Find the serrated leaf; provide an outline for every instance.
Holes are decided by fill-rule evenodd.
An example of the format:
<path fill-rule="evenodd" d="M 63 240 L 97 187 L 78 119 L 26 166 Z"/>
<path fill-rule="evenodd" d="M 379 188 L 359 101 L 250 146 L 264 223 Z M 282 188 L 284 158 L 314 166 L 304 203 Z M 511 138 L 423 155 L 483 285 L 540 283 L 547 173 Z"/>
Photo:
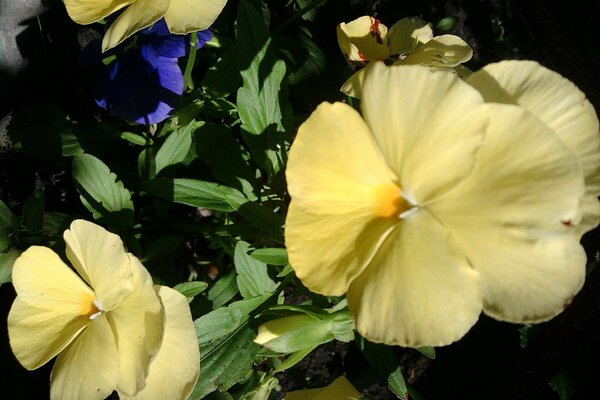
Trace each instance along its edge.
<path fill-rule="evenodd" d="M 255 297 L 267 293 L 271 293 L 276 289 L 277 285 L 269 276 L 267 270 L 267 265 L 248 255 L 250 248 L 248 243 L 240 241 L 236 244 L 234 256 L 234 263 L 238 274 L 237 278 L 237 282 L 241 295 L 245 298 Z"/>
<path fill-rule="evenodd" d="M 156 155 L 156 173 L 157 175 L 165 168 L 181 163 L 185 160 L 186 156 L 190 150 L 192 143 L 192 132 L 198 125 L 194 123 L 190 123 L 189 125 L 178 129 L 170 134 L 158 151 Z"/>
<path fill-rule="evenodd" d="M 274 265 L 282 266 L 288 264 L 288 258 L 286 249 L 282 248 L 263 248 L 255 250 L 250 253 L 251 256 L 256 259 L 267 264 Z"/>
<path fill-rule="evenodd" d="M 91 155 L 87 154 L 82 154 L 74 157 L 72 165 L 72 174 L 76 188 L 80 194 L 82 202 L 90 212 L 92 212 L 95 219 L 104 221 L 109 225 L 117 230 L 124 230 L 130 227 L 133 223 L 133 214 L 134 208 L 129 191 L 125 188 L 123 184 L 117 177 L 102 161 Z"/>

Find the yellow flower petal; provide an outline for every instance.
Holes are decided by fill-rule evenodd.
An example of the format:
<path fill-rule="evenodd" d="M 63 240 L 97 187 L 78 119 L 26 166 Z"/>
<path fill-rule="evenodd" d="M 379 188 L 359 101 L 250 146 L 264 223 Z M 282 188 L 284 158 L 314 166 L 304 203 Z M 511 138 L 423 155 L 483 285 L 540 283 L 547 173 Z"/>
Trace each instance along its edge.
<path fill-rule="evenodd" d="M 397 215 L 404 211 L 406 205 L 402 203 L 401 190 L 397 185 L 395 175 L 388 167 L 375 146 L 367 126 L 358 113 L 348 105 L 341 103 L 322 103 L 301 126 L 290 152 L 286 175 L 292 200 L 286 219 L 286 243 L 290 262 L 299 278 L 313 291 L 330 295 L 340 295 L 346 291 L 350 281 L 362 270 L 391 226 L 398 221 Z"/>
<path fill-rule="evenodd" d="M 340 89 L 340 91 L 349 96 L 360 99 L 362 96 L 362 88 L 364 81 L 365 71 L 364 67 L 351 76 L 342 86 Z"/>
<path fill-rule="evenodd" d="M 165 311 L 154 288 L 151 276 L 136 257 L 129 255 L 131 262 L 131 268 L 133 272 L 133 289 L 123 300 L 120 305 L 108 313 L 107 316 L 117 339 L 118 353 L 119 375 L 117 387 L 120 392 L 127 395 L 134 395 L 144 387 L 150 363 L 157 353 L 163 337 Z"/>
<path fill-rule="evenodd" d="M 483 144 L 488 117 L 482 97 L 479 93 L 451 72 L 416 66 L 395 66 L 387 67 L 382 63 L 371 63 L 366 69 L 366 73 L 361 104 L 363 115 L 386 161 L 396 173 L 403 188 L 416 203 L 422 205 L 446 193 L 471 172 L 476 161 L 479 148 Z M 336 153 L 346 151 L 340 146 Z"/>
<path fill-rule="evenodd" d="M 151 365 L 145 388 L 133 397 L 121 396 L 122 399 L 128 399 L 161 400 L 165 399 L 176 400 L 184 400 L 189 396 L 195 385 L 199 374 L 200 359 L 198 343 L 188 303 L 185 297 L 175 290 L 162 286 L 156 286 L 156 290 L 164 305 L 166 317 L 164 336 L 159 352 Z"/>
<path fill-rule="evenodd" d="M 424 21 L 417 17 L 406 17 L 397 22 L 389 29 L 388 36 L 388 41 L 391 55 L 395 56 L 414 51 L 417 47 L 426 43 L 433 39 L 433 32 L 430 26 Z"/>
<path fill-rule="evenodd" d="M 285 395 L 284 400 L 357 400 L 361 399 L 361 395 L 344 376 L 340 376 L 328 386 L 323 388 L 303 390 L 289 392 Z"/>
<path fill-rule="evenodd" d="M 16 357 L 24 367 L 30 370 L 38 368 L 64 349 L 83 329 L 91 323 L 88 313 L 94 298 L 94 293 L 53 251 L 46 247 L 32 246 L 21 255 L 14 263 L 12 277 L 17 296 L 8 315 L 8 329 L 11 347 Z"/>
<path fill-rule="evenodd" d="M 356 62 L 362 62 L 379 60 L 382 61 L 388 59 L 390 55 L 387 39 L 387 27 L 378 20 L 369 16 L 363 16 L 348 23 L 342 23 L 337 26 L 337 34 L 338 44 L 343 54 L 349 61 Z"/>
<path fill-rule="evenodd" d="M 171 0 L 165 16 L 165 20 L 171 33 L 183 34 L 206 29 L 214 22 L 226 4 L 227 0 Z"/>
<path fill-rule="evenodd" d="M 119 368 L 117 356 L 117 349 L 113 333 L 109 324 L 104 315 L 97 317 L 89 327 L 58 356 L 52 370 L 51 377 L 51 399 L 70 400 L 102 400 L 112 393 L 115 388 Z"/>
<path fill-rule="evenodd" d="M 79 274 L 94 290 L 103 310 L 108 311 L 117 306 L 131 289 L 131 279 L 132 273 L 129 258 L 123 247 L 121 239 L 116 235 L 93 223 L 83 220 L 75 220 L 64 234 L 67 256 Z"/>
<path fill-rule="evenodd" d="M 516 106 L 490 104 L 491 117 L 487 140 L 480 154 L 480 160 L 470 177 L 446 197 L 427 207 L 454 235 L 473 266 L 481 275 L 485 313 L 497 319 L 523 323 L 544 321 L 559 313 L 583 284 L 585 269 L 585 255 L 570 223 L 579 217 L 579 198 L 583 192 L 583 177 L 575 158 L 556 134 L 531 114 Z"/>
<path fill-rule="evenodd" d="M 397 61 L 395 64 L 413 65 L 422 65 L 440 68 L 454 67 L 471 59 L 473 52 L 469 45 L 457 36 L 451 35 L 443 35 L 436 37 L 424 44 L 420 46 L 414 51 L 408 54 L 405 59 Z"/>
<path fill-rule="evenodd" d="M 504 61 L 499 63 L 489 65 L 469 77 L 467 82 L 480 90 L 486 101 L 520 105 L 534 114 L 559 135 L 564 142 L 577 157 L 584 173 L 587 188 L 583 203 L 583 220 L 577 228 L 578 234 L 582 234 L 598 225 L 600 218 L 600 204 L 597 199 L 600 194 L 600 140 L 598 119 L 593 107 L 582 92 L 568 80 L 532 61 Z"/>
<path fill-rule="evenodd" d="M 461 338 L 477 320 L 482 308 L 482 297 L 479 281 L 479 274 L 473 270 L 450 232 L 443 226 L 426 210 L 419 210 L 404 219 L 383 244 L 367 268 L 350 286 L 347 296 L 349 308 L 355 319 L 358 332 L 371 341 L 408 347 L 440 346 L 449 344 Z"/>
<path fill-rule="evenodd" d="M 90 24 L 95 22 L 136 1 L 137 0 L 64 0 L 67 11 L 71 19 L 80 24 Z"/>
<path fill-rule="evenodd" d="M 151 25 L 164 16 L 169 6 L 169 0 L 137 0 L 121 13 L 117 18 L 110 26 L 103 37 L 102 46 L 102 50 L 105 51 L 116 46 L 124 40 L 138 31 Z"/>

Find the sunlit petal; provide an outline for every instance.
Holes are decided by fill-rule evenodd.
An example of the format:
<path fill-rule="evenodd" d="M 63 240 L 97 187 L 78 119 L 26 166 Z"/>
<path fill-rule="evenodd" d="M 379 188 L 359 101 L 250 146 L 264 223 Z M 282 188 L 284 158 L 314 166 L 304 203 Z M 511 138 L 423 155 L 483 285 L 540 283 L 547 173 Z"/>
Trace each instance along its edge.
<path fill-rule="evenodd" d="M 452 73 L 448 71 L 417 66 L 397 66 L 387 67 L 382 63 L 371 63 L 366 69 L 361 106 L 365 119 L 389 165 L 398 174 L 400 184 L 410 197 L 418 204 L 422 205 L 444 194 L 469 174 L 476 162 L 478 151 L 484 140 L 488 116 L 482 97 L 479 93 Z"/>
<path fill-rule="evenodd" d="M 8 329 L 11 348 L 19 361 L 27 369 L 35 369 L 44 364 L 61 351 L 91 322 L 89 313 L 93 307 L 94 293 L 53 251 L 46 247 L 32 246 L 21 255 L 13 264 L 12 279 L 17 295 L 8 316 Z"/>
<path fill-rule="evenodd" d="M 149 26 L 164 16 L 169 6 L 169 0 L 137 0 L 124 10 L 110 26 L 103 37 L 102 46 L 102 50 L 105 51 L 114 47 L 133 34 L 142 29 Z"/>
<path fill-rule="evenodd" d="M 479 89 L 486 101 L 520 105 L 534 114 L 559 135 L 564 142 L 576 155 L 584 173 L 586 182 L 586 194 L 583 200 L 583 220 L 577 228 L 579 235 L 597 226 L 600 219 L 600 204 L 597 199 L 600 194 L 600 140 L 598 119 L 593 107 L 582 92 L 570 81 L 532 61 L 504 61 L 499 63 L 491 64 L 471 75 L 466 82 Z"/>
<path fill-rule="evenodd" d="M 161 400 L 165 399 L 176 400 L 183 400 L 187 398 L 193 389 L 199 374 L 200 360 L 198 343 L 187 299 L 177 291 L 163 286 L 156 286 L 156 290 L 164 305 L 166 318 L 164 336 L 159 352 L 151 365 L 145 388 L 133 397 L 121 396 L 122 399 L 128 399 Z"/>
<path fill-rule="evenodd" d="M 433 39 L 433 32 L 430 26 L 424 21 L 417 17 L 407 17 L 400 20 L 390 27 L 388 34 L 388 43 L 390 50 L 390 54 L 395 56 L 414 51 L 418 46 L 426 43 Z"/>
<path fill-rule="evenodd" d="M 361 99 L 362 95 L 362 88 L 364 81 L 365 71 L 364 67 L 356 72 L 344 83 L 340 89 L 340 91 L 349 96 Z"/>
<path fill-rule="evenodd" d="M 480 154 L 480 160 L 471 176 L 446 197 L 428 207 L 454 235 L 476 271 L 480 272 L 484 298 L 484 311 L 497 319 L 523 323 L 547 320 L 562 311 L 564 306 L 582 286 L 585 272 L 585 255 L 575 235 L 573 226 L 579 214 L 579 199 L 583 191 L 583 176 L 575 158 L 558 136 L 531 114 L 516 106 L 489 104 L 492 109 L 487 141 Z"/>
<path fill-rule="evenodd" d="M 446 345 L 460 339 L 477 320 L 482 308 L 482 297 L 479 281 L 479 274 L 472 269 L 450 232 L 426 210 L 419 210 L 404 219 L 386 240 L 366 269 L 350 286 L 347 296 L 349 306 L 360 334 L 371 341 L 408 347 L 437 346 Z"/>
<path fill-rule="evenodd" d="M 104 314 L 93 320 L 92 324 L 58 356 L 52 370 L 51 379 L 51 399 L 70 400 L 98 400 L 106 398 L 115 389 L 119 367 L 117 355 L 117 349 L 114 336 L 110 326 Z"/>
<path fill-rule="evenodd" d="M 119 376 L 117 385 L 119 392 L 128 395 L 133 395 L 144 387 L 150 363 L 158 351 L 163 335 L 165 313 L 164 309 L 154 288 L 151 276 L 135 256 L 128 255 L 131 261 L 131 268 L 133 272 L 133 289 L 124 299 L 121 304 L 107 315 L 115 335 L 118 348 Z"/>
<path fill-rule="evenodd" d="M 387 42 L 387 27 L 378 20 L 369 16 L 363 16 L 353 21 L 339 24 L 337 28 L 337 34 L 338 44 L 343 54 L 349 61 L 356 62 L 362 62 L 379 60 L 382 61 L 390 57 L 389 48 Z"/>
<path fill-rule="evenodd" d="M 64 0 L 67 11 L 71 19 L 80 24 L 91 24 L 136 1 L 137 0 Z"/>
<path fill-rule="evenodd" d="M 361 399 L 361 395 L 344 376 L 340 376 L 328 386 L 323 388 L 303 390 L 289 392 L 285 395 L 284 400 L 357 400 Z"/>
<path fill-rule="evenodd" d="M 348 105 L 341 103 L 322 103 L 301 127 L 290 152 L 286 175 L 292 200 L 286 222 L 286 241 L 290 262 L 299 278 L 313 291 L 332 295 L 344 293 L 350 282 L 362 269 L 377 247 L 386 231 L 396 222 L 402 207 L 401 189 L 397 185 L 395 177 L 376 148 L 367 126 L 358 113 Z"/>
<path fill-rule="evenodd" d="M 125 251 L 121 239 L 116 235 L 93 223 L 83 220 L 75 220 L 64 234 L 67 256 L 77 271 L 82 277 L 94 290 L 98 299 L 104 310 L 108 311 L 117 306 L 131 289 L 131 277 L 132 273 L 128 255 Z"/>
<path fill-rule="evenodd" d="M 171 0 L 168 9 L 165 15 L 165 19 L 171 33 L 183 34 L 206 29 L 211 26 L 221 12 L 228 0 Z"/>
<path fill-rule="evenodd" d="M 457 36 L 451 35 L 444 35 L 436 37 L 424 44 L 420 46 L 414 51 L 407 55 L 405 59 L 397 61 L 396 64 L 417 65 L 422 65 L 441 68 L 448 67 L 454 67 L 471 59 L 473 52 L 469 45 Z"/>

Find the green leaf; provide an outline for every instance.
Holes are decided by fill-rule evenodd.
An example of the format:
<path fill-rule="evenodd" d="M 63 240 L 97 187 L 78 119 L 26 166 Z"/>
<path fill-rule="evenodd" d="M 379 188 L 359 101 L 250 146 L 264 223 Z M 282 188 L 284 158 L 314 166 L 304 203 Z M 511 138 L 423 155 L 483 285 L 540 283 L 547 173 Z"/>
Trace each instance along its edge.
<path fill-rule="evenodd" d="M 243 85 L 237 92 L 237 107 L 242 126 L 244 137 L 254 154 L 257 163 L 268 170 L 271 175 L 276 173 L 283 167 L 286 137 L 284 128 L 287 124 L 282 110 L 281 99 L 287 99 L 287 89 L 284 80 L 286 73 L 286 66 L 284 61 L 278 58 L 270 37 L 269 31 L 261 14 L 255 7 L 245 0 L 239 2 L 236 36 L 239 49 L 239 64 Z M 253 135 L 265 136 L 260 140 L 252 140 Z M 290 110 L 286 103 L 285 111 Z"/>
<path fill-rule="evenodd" d="M 81 200 L 84 205 L 93 215 L 96 220 L 104 221 L 109 225 L 117 230 L 125 230 L 133 225 L 133 212 L 134 208 L 129 191 L 125 188 L 123 184 L 117 177 L 104 163 L 92 155 L 86 154 L 82 154 L 74 157 L 72 165 L 72 173 L 75 185 L 80 195 Z"/>
<path fill-rule="evenodd" d="M 194 123 L 190 123 L 189 125 L 178 129 L 170 134 L 158 151 L 156 155 L 156 172 L 157 176 L 164 168 L 174 165 L 182 163 L 190 150 L 192 143 L 192 132 L 198 125 Z"/>
<path fill-rule="evenodd" d="M 221 56 L 217 61 L 206 73 L 205 77 L 202 82 L 202 86 L 205 92 L 214 97 L 226 97 L 239 87 L 240 87 L 240 76 L 238 72 L 238 49 L 235 45 L 231 45 Z"/>
<path fill-rule="evenodd" d="M 207 123 L 194 132 L 194 136 L 196 151 L 198 158 L 207 164 L 217 179 L 243 192 L 245 183 L 254 181 L 254 174 L 247 162 L 243 159 L 241 146 L 234 138 L 231 129 L 222 124 Z"/>
<path fill-rule="evenodd" d="M 418 351 L 425 356 L 430 359 L 434 359 L 436 358 L 435 349 L 432 347 L 420 347 L 422 348 L 417 348 Z"/>
<path fill-rule="evenodd" d="M 146 146 L 148 143 L 147 139 L 141 135 L 131 132 L 122 132 L 120 137 L 130 143 L 135 145 L 142 146 Z"/>
<path fill-rule="evenodd" d="M 408 400 L 408 390 L 404 379 L 401 371 L 398 366 L 388 377 L 387 381 L 389 389 L 399 398 L 403 400 Z"/>
<path fill-rule="evenodd" d="M 212 182 L 189 179 L 181 179 L 160 178 L 146 181 L 144 185 L 149 192 L 159 197 L 172 201 L 196 207 L 201 207 L 219 211 L 231 212 L 235 210 L 226 199 L 227 195 L 236 197 L 243 196 L 240 192 L 232 188 Z"/>
<path fill-rule="evenodd" d="M 207 353 L 200 347 L 202 371 L 190 397 L 191 400 L 198 400 L 203 398 L 210 393 L 218 389 L 222 391 L 227 390 L 237 383 L 244 379 L 251 370 L 253 366 L 253 360 L 256 352 L 261 348 L 253 342 L 255 334 L 252 329 L 244 326 L 214 350 Z"/>
<path fill-rule="evenodd" d="M 249 221 L 263 230 L 276 236 L 275 240 L 280 240 L 284 218 L 262 205 L 251 201 L 236 189 L 212 182 L 189 179 L 179 179 L 160 178 L 144 182 L 144 186 L 151 193 L 159 197 L 172 201 L 192 206 L 227 212 L 237 211 Z"/>
<path fill-rule="evenodd" d="M 67 117 L 58 106 L 42 104 L 32 106 L 15 113 L 7 128 L 8 134 L 15 145 L 21 148 L 24 153 L 33 158 L 45 161 L 50 161 L 61 155 L 63 147 L 63 135 L 72 136 L 72 124 Z"/>
<path fill-rule="evenodd" d="M 311 348 L 309 347 L 298 351 L 291 354 L 286 358 L 284 362 L 283 362 L 273 370 L 272 374 L 284 371 L 294 366 L 312 352 L 316 347 Z"/>
<path fill-rule="evenodd" d="M 13 225 L 15 221 L 15 217 L 14 215 L 4 202 L 0 200 L 0 227 L 7 228 L 13 226 Z"/>
<path fill-rule="evenodd" d="M 41 231 L 44 225 L 44 204 L 45 198 L 43 192 L 39 191 L 36 191 L 28 197 L 23 207 L 23 224 L 27 231 L 33 233 Z"/>
<path fill-rule="evenodd" d="M 286 249 L 282 248 L 263 248 L 255 250 L 250 253 L 251 256 L 256 259 L 267 264 L 274 265 L 283 266 L 288 264 L 288 258 Z"/>
<path fill-rule="evenodd" d="M 206 282 L 198 281 L 193 281 L 189 282 L 184 282 L 176 285 L 172 288 L 185 295 L 189 302 L 191 302 L 195 296 L 201 293 L 208 288 L 208 284 Z"/>
<path fill-rule="evenodd" d="M 253 342 L 255 335 L 254 331 L 247 326 L 249 314 L 269 298 L 269 294 L 254 298 L 247 299 L 233 303 L 227 307 L 219 308 L 197 319 L 194 323 L 200 347 L 201 363 L 204 373 L 200 375 L 190 399 L 200 399 L 217 389 L 224 391 L 245 378 L 252 368 L 254 358 L 260 347 Z"/>
<path fill-rule="evenodd" d="M 220 307 L 226 303 L 230 300 L 237 294 L 239 290 L 236 283 L 236 274 L 232 272 L 228 274 L 221 277 L 213 286 L 209 291 L 207 297 L 213 304 L 213 307 L 216 308 Z"/>
<path fill-rule="evenodd" d="M 5 253 L 0 253 L 0 285 L 11 281 L 12 268 L 15 261 L 20 255 L 22 252 L 14 247 L 10 249 Z"/>
<path fill-rule="evenodd" d="M 238 274 L 237 279 L 237 283 L 241 294 L 244 298 L 255 297 L 267 293 L 271 293 L 277 288 L 277 284 L 269 277 L 267 270 L 267 265 L 248 255 L 250 248 L 248 242 L 238 241 L 235 248 L 234 259 L 235 266 Z"/>

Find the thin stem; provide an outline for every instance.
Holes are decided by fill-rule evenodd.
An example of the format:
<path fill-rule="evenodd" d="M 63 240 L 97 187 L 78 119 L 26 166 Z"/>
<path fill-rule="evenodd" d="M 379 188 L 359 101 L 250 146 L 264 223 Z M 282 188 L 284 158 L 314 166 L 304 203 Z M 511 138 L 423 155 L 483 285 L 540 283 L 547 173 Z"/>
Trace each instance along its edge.
<path fill-rule="evenodd" d="M 192 76 L 192 72 L 195 62 L 197 50 L 197 45 L 198 41 L 197 32 L 192 32 L 190 36 L 190 51 L 187 62 L 184 75 L 184 86 L 190 90 L 194 89 L 194 84 Z"/>

